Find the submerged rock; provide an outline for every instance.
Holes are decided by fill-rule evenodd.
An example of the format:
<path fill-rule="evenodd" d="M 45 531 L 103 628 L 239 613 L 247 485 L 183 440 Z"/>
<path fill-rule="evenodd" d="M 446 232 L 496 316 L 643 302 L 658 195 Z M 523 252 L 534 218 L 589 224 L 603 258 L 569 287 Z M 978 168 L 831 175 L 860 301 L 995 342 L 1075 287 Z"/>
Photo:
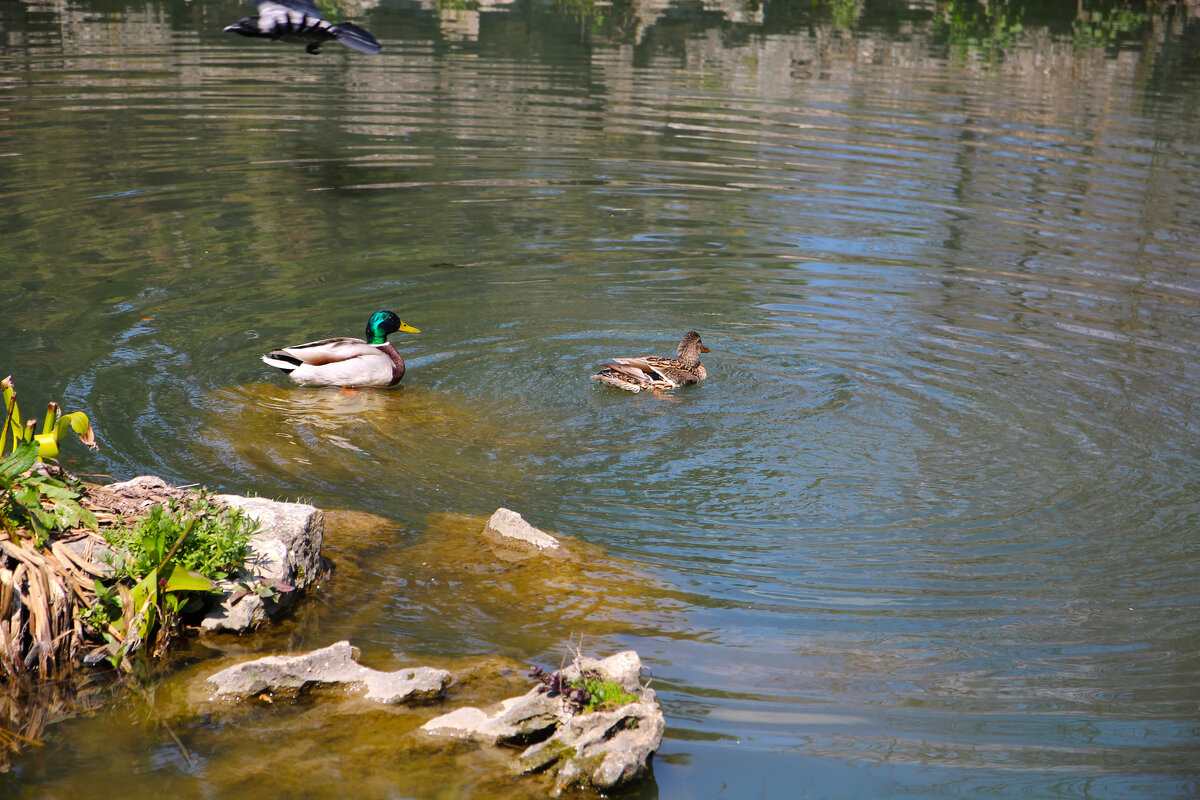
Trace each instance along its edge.
<path fill-rule="evenodd" d="M 341 641 L 327 647 L 296 656 L 269 656 L 230 667 L 209 677 L 206 682 L 217 696 L 244 698 L 266 693 L 297 693 L 317 686 L 341 684 L 365 688 L 365 699 L 387 704 L 430 699 L 441 695 L 450 679 L 450 672 L 428 667 L 407 668 L 391 672 L 382 672 L 362 666 L 355 661 L 361 653 L 347 641 Z"/>
<path fill-rule="evenodd" d="M 251 538 L 249 555 L 244 566 L 234 578 L 218 584 L 223 593 L 216 605 L 199 624 L 203 632 L 227 631 L 240 632 L 256 627 L 268 618 L 289 609 L 294 603 L 299 592 L 320 579 L 326 569 L 321 554 L 324 531 L 323 512 L 311 505 L 232 495 L 216 495 L 214 501 L 241 510 L 261 525 Z M 252 590 L 266 588 L 266 596 Z"/>
<path fill-rule="evenodd" d="M 504 508 L 499 508 L 491 515 L 481 534 L 490 541 L 498 555 L 514 560 L 529 558 L 538 554 L 551 553 L 558 555 L 565 554 L 565 549 L 555 537 L 531 525 L 517 512 Z"/>
<path fill-rule="evenodd" d="M 602 660 L 579 658 L 562 672 L 568 680 L 578 680 L 585 671 L 593 671 L 619 684 L 638 700 L 606 710 L 578 713 L 562 695 L 552 697 L 536 688 L 520 697 L 506 699 L 489 711 L 466 706 L 426 722 L 421 729 L 432 735 L 479 741 L 495 745 L 517 745 L 527 747 L 517 758 L 513 769 L 525 773 L 554 770 L 556 794 L 572 786 L 606 792 L 627 785 L 645 774 L 652 756 L 660 744 L 666 724 L 653 690 L 640 685 L 641 660 L 634 651 L 626 651 Z"/>

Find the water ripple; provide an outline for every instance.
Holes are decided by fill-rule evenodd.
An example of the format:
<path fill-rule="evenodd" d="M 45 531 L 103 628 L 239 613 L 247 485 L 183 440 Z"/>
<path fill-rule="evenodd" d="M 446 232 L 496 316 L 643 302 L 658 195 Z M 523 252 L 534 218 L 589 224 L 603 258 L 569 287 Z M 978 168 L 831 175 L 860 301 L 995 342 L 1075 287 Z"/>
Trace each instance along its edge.
<path fill-rule="evenodd" d="M 104 450 L 80 457 L 84 472 L 142 473 L 374 512 L 395 521 L 357 566 L 364 606 L 310 610 L 321 626 L 388 651 L 433 626 L 440 646 L 466 654 L 558 647 L 562 608 L 514 610 L 464 602 L 409 561 L 447 531 L 444 517 L 515 507 L 537 524 L 637 566 L 654 585 L 599 646 L 634 646 L 651 662 L 671 724 L 660 770 L 667 795 L 693 753 L 698 774 L 785 774 L 779 754 L 885 777 L 857 794 L 1068 796 L 1192 795 L 1196 675 L 1195 504 L 1200 368 L 1200 170 L 1191 81 L 1143 91 L 1144 75 L 1173 62 L 1135 51 L 1089 54 L 1051 36 L 1035 71 L 1014 55 L 997 69 L 945 52 L 916 9 L 912 36 L 775 27 L 713 44 L 695 18 L 670 35 L 660 27 L 633 44 L 564 41 L 507 7 L 484 14 L 497 39 L 449 43 L 432 35 L 432 10 L 382 8 L 371 24 L 387 44 L 378 59 L 230 42 L 209 17 L 232 9 L 223 3 L 172 24 L 115 10 L 37 30 L 0 48 L 0 190 L 6 234 L 0 337 L 34 397 L 45 391 L 94 417 Z M 411 370 L 390 392 L 296 389 L 257 359 L 270 346 L 360 332 L 367 312 L 392 307 L 423 333 L 394 337 Z M 663 396 L 622 394 L 586 379 L 608 357 L 669 352 L 690 328 L 709 345 L 707 382 Z M 503 616 L 526 616 L 518 642 Z"/>

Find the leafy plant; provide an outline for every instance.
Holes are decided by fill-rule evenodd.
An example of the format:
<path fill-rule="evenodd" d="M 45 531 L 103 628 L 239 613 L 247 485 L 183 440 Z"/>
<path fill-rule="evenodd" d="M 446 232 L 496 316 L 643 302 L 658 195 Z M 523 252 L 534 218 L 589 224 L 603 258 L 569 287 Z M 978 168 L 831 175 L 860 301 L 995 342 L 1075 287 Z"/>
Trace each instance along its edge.
<path fill-rule="evenodd" d="M 175 561 L 185 569 L 194 571 L 214 581 L 226 579 L 243 564 L 249 552 L 249 539 L 258 524 L 240 511 L 224 507 L 213 502 L 207 493 L 201 491 L 200 496 L 189 501 L 170 501 L 166 507 L 160 504 L 152 506 L 147 515 L 134 524 L 105 531 L 106 540 L 114 549 L 125 555 L 113 564 L 118 577 L 137 580 L 144 576 L 161 561 L 162 555 L 176 545 Z M 190 525 L 194 526 L 186 537 L 180 534 Z"/>
<path fill-rule="evenodd" d="M 530 678 L 537 680 L 541 683 L 537 692 L 546 694 L 551 697 L 561 696 L 574 713 L 587 713 L 609 709 L 635 702 L 640 698 L 625 690 L 623 686 L 615 681 L 605 677 L 595 669 L 581 670 L 578 678 L 570 678 L 561 670 L 549 673 L 539 666 L 534 666 L 529 674 Z"/>
<path fill-rule="evenodd" d="M 1005 2 L 979 3 L 974 0 L 950 0 L 945 7 L 944 15 L 939 21 L 938 25 L 946 39 L 946 44 L 962 58 L 973 57 L 992 62 L 998 61 L 1006 52 L 1011 52 L 1016 44 L 1018 35 L 1023 31 L 1023 18 L 1026 10 L 1021 4 Z"/>
<path fill-rule="evenodd" d="M 215 589 L 215 581 L 224 579 L 241 566 L 249 552 L 249 538 L 258 525 L 242 512 L 216 505 L 204 492 L 198 498 L 187 502 L 171 501 L 166 507 L 156 503 L 145 517 L 134 524 L 104 531 L 105 538 L 118 554 L 113 560 L 117 604 L 105 603 L 102 611 L 92 610 L 94 626 L 103 630 L 108 623 L 121 635 L 123 642 L 117 654 L 117 659 L 155 638 L 157 651 L 166 645 L 182 614 L 197 610 L 204 605 L 203 595 Z"/>
<path fill-rule="evenodd" d="M 1081 7 L 1073 26 L 1074 47 L 1081 50 L 1091 47 L 1113 47 L 1121 37 L 1136 31 L 1147 22 L 1149 16 L 1122 6 L 1099 10 L 1086 10 Z"/>
<path fill-rule="evenodd" d="M 834 27 L 839 30 L 846 31 L 853 31 L 863 10 L 859 4 L 858 0 L 826 0 L 821 4 L 827 7 L 832 16 Z"/>
<path fill-rule="evenodd" d="M 64 530 L 81 524 L 95 529 L 99 526 L 94 514 L 77 502 L 82 493 L 66 481 L 32 469 L 38 457 L 38 445 L 31 441 L 23 441 L 16 445 L 12 453 L 0 463 L 0 526 L 15 539 L 23 529 L 28 529 L 39 546 L 44 545 L 53 531 Z"/>
<path fill-rule="evenodd" d="M 262 584 L 242 583 L 236 584 L 234 591 L 229 596 L 229 603 L 235 603 L 244 596 L 254 594 L 264 599 L 273 599 L 281 594 L 292 591 L 295 587 L 282 581 L 277 581 L 271 585 Z"/>
<path fill-rule="evenodd" d="M 605 678 L 598 672 L 594 670 L 587 670 L 582 673 L 580 680 L 581 687 L 589 693 L 589 699 L 583 711 L 605 710 L 638 701 L 637 696 L 625 690 L 623 686 L 615 681 Z"/>
<path fill-rule="evenodd" d="M 83 443 L 93 450 L 97 449 L 94 433 L 87 415 L 82 412 L 62 414 L 57 403 L 49 402 L 41 433 L 34 433 L 37 421 L 31 420 L 21 424 L 16 392 L 10 375 L 0 382 L 5 411 L 4 423 L 0 427 L 0 452 L 2 452 L 11 428 L 13 439 L 13 453 L 23 443 L 33 442 L 37 444 L 37 459 L 55 459 L 59 453 L 58 443 L 69 429 L 74 431 Z"/>
<path fill-rule="evenodd" d="M 119 597 L 115 587 L 106 585 L 97 578 L 94 582 L 95 601 L 78 616 L 84 623 L 97 630 L 103 631 L 105 626 L 112 620 L 118 618 L 121 612 Z"/>

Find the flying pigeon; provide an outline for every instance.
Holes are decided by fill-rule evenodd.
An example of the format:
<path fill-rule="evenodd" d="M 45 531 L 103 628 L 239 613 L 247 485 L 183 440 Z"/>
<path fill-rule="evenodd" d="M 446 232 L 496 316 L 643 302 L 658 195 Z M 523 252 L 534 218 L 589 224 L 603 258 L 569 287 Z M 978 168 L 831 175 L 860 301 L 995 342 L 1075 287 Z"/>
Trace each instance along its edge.
<path fill-rule="evenodd" d="M 223 30 L 248 37 L 265 38 L 305 44 L 307 53 L 318 54 L 323 43 L 335 40 L 366 54 L 378 54 L 382 47 L 368 31 L 349 22 L 332 23 L 322 17 L 321 12 L 313 0 L 256 0 L 258 15 L 245 18 Z"/>

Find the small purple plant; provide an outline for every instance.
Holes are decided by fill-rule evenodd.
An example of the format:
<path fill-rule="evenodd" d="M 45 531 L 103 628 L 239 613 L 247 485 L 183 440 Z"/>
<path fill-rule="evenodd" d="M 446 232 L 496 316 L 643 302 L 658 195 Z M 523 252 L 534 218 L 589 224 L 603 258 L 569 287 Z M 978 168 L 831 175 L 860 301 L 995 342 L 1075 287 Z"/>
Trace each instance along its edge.
<path fill-rule="evenodd" d="M 529 674 L 529 678 L 539 681 L 541 685 L 537 687 L 537 692 L 552 697 L 563 696 L 563 702 L 575 713 L 582 711 L 587 705 L 592 695 L 583 684 L 583 680 L 574 683 L 564 675 L 561 670 L 548 673 L 541 667 L 534 665 Z M 582 677 L 586 678 L 594 674 L 597 678 L 600 674 L 593 671 L 586 671 Z"/>

